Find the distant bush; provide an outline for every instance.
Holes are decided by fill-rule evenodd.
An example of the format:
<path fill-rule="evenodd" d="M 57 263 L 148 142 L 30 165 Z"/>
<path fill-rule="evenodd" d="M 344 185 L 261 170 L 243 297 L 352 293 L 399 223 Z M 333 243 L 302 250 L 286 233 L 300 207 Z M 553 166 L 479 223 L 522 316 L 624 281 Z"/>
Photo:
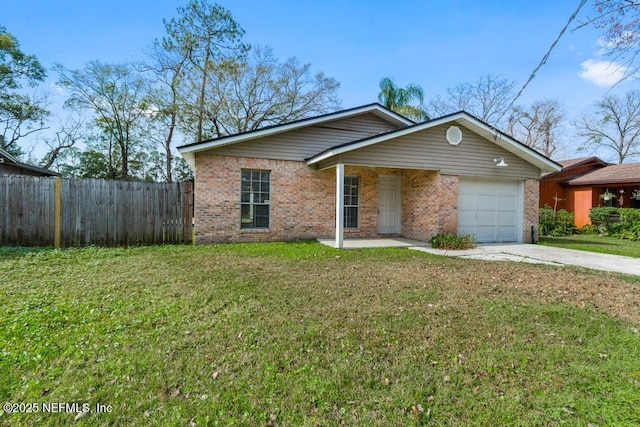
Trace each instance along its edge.
<path fill-rule="evenodd" d="M 628 208 L 602 207 L 590 208 L 589 216 L 592 223 L 597 226 L 600 233 L 619 236 L 636 228 L 640 223 L 640 209 Z"/>
<path fill-rule="evenodd" d="M 592 224 L 586 224 L 576 231 L 580 234 L 589 235 L 593 235 L 598 234 L 599 231 L 597 226 L 596 226 Z"/>
<path fill-rule="evenodd" d="M 627 230 L 620 232 L 617 236 L 622 239 L 626 239 L 634 241 L 640 241 L 640 222 L 638 222 Z"/>
<path fill-rule="evenodd" d="M 555 211 L 548 205 L 543 206 L 545 207 L 539 209 L 539 233 L 543 236 L 563 236 L 570 235 L 576 232 L 576 227 L 574 221 L 574 214 L 562 209 Z"/>
<path fill-rule="evenodd" d="M 458 236 L 448 233 L 445 233 L 436 235 L 431 238 L 431 244 L 433 248 L 451 250 L 455 250 L 470 249 L 475 247 L 475 240 L 472 235 L 465 234 L 467 235 Z"/>

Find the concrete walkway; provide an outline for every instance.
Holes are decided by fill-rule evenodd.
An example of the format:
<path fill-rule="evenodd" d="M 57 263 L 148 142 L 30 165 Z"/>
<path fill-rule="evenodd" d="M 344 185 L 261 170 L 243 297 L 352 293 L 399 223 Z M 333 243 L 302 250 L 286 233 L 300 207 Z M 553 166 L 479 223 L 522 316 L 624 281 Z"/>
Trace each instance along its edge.
<path fill-rule="evenodd" d="M 563 265 L 571 265 L 605 271 L 636 275 L 640 275 L 640 258 L 637 258 L 583 251 L 532 244 L 482 244 L 471 250 L 448 251 L 426 247 L 410 247 L 413 249 L 439 255 L 485 260 L 503 260 L 520 262 L 537 263 L 562 266 Z"/>
<path fill-rule="evenodd" d="M 344 239 L 344 249 L 395 247 L 407 248 L 439 255 L 475 259 L 497 261 L 511 261 L 544 264 L 560 266 L 571 265 L 605 271 L 636 275 L 640 275 L 640 258 L 636 258 L 583 251 L 530 244 L 482 244 L 473 249 L 449 251 L 432 248 L 429 243 L 405 238 L 392 238 L 374 239 Z M 333 239 L 319 239 L 319 242 L 328 246 L 333 246 L 335 242 Z"/>

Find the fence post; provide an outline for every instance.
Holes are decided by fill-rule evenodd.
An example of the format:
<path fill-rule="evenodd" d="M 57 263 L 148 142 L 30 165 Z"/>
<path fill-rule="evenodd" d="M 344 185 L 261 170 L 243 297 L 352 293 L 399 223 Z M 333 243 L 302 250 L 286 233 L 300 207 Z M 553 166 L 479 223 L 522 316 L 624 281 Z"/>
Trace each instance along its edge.
<path fill-rule="evenodd" d="M 183 183 L 182 184 L 184 201 L 183 202 L 183 216 L 184 220 L 183 233 L 183 239 L 184 243 L 194 244 L 193 227 L 193 217 L 194 199 L 193 201 L 194 193 L 194 186 L 192 182 L 188 181 Z"/>
<path fill-rule="evenodd" d="M 62 177 L 56 177 L 54 187 L 54 226 L 54 247 L 59 248 L 61 244 L 61 181 Z"/>

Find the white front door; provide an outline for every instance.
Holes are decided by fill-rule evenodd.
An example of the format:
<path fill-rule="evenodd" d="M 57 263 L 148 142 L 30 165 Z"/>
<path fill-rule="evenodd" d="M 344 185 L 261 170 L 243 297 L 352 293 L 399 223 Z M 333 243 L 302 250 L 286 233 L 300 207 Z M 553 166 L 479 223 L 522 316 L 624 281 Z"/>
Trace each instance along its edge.
<path fill-rule="evenodd" d="M 378 234 L 400 234 L 401 216 L 401 176 L 379 176 L 378 209 Z"/>

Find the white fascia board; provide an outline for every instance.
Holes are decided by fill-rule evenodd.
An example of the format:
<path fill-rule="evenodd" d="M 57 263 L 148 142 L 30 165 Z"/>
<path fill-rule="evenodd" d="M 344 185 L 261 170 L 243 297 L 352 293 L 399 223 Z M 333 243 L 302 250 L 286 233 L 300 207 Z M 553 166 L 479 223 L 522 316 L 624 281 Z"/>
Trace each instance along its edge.
<path fill-rule="evenodd" d="M 15 164 L 19 163 L 17 159 L 6 151 L 0 148 L 0 153 L 3 157 L 7 159 L 11 162 Z"/>
<path fill-rule="evenodd" d="M 398 125 L 410 126 L 415 123 L 410 120 L 396 113 L 388 111 L 377 104 L 373 104 L 362 107 L 343 111 L 316 118 L 312 118 L 289 124 L 285 124 L 233 136 L 224 137 L 207 142 L 185 146 L 178 147 L 178 151 L 182 154 L 193 152 L 197 152 L 225 146 L 281 133 L 326 122 L 349 117 L 368 112 L 376 112 Z"/>

